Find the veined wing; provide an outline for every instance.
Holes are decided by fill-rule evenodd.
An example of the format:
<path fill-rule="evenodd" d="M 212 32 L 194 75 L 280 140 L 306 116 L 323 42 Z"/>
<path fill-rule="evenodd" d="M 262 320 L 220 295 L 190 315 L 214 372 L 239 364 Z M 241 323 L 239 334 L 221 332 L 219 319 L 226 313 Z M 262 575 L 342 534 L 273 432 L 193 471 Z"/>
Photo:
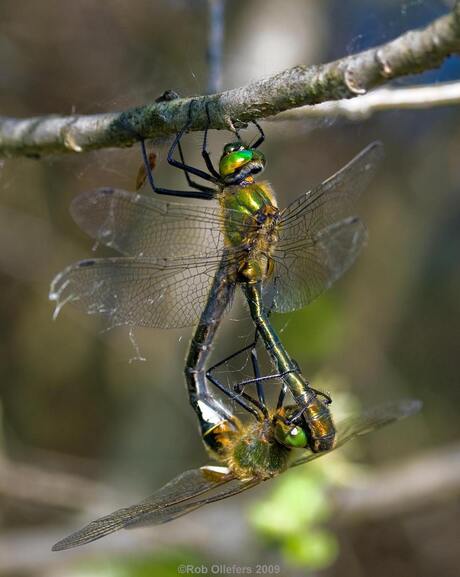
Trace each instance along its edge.
<path fill-rule="evenodd" d="M 197 203 L 168 201 L 152 196 L 146 196 L 110 188 L 102 188 L 97 190 L 81 194 L 74 199 L 71 206 L 71 214 L 78 225 L 90 236 L 106 246 L 110 246 L 124 255 L 155 258 L 190 255 L 206 255 L 211 257 L 222 253 L 224 242 L 224 223 L 229 220 L 234 221 L 234 225 L 249 230 L 257 224 L 249 219 L 245 225 L 241 223 L 240 216 L 236 211 L 228 210 L 224 212 L 216 205 L 204 206 Z"/>
<path fill-rule="evenodd" d="M 281 235 L 283 239 L 289 241 L 296 240 L 352 215 L 355 203 L 361 193 L 369 184 L 383 156 L 383 145 L 379 142 L 374 142 L 368 146 L 337 172 L 315 188 L 302 195 L 288 206 L 283 213 L 281 223 Z"/>
<path fill-rule="evenodd" d="M 267 300 L 269 307 L 278 312 L 288 312 L 302 308 L 311 302 L 325 290 L 331 286 L 354 262 L 367 238 L 366 228 L 360 219 L 356 217 L 351 217 L 325 227 L 314 235 L 296 241 L 280 243 L 282 248 L 278 247 L 273 256 L 276 265 L 273 277 L 269 282 L 269 288 L 267 292 Z"/>
<path fill-rule="evenodd" d="M 179 475 L 150 497 L 137 504 L 117 510 L 111 514 L 91 522 L 85 527 L 60 541 L 53 546 L 53 551 L 59 551 L 89 543 L 123 528 L 130 528 L 147 525 L 155 525 L 165 523 L 188 513 L 205 505 L 237 494 L 258 484 L 258 480 L 242 481 L 235 478 L 226 467 L 204 467 L 187 471 Z"/>
<path fill-rule="evenodd" d="M 279 312 L 288 312 L 305 306 L 343 274 L 354 261 L 366 239 L 365 227 L 359 219 L 351 216 L 354 202 L 370 181 L 383 155 L 383 146 L 377 142 L 370 145 L 339 171 L 316 188 L 303 195 L 293 202 L 283 213 L 279 227 L 279 239 L 274 256 L 278 266 L 273 278 L 274 285 L 273 308 Z"/>
<path fill-rule="evenodd" d="M 232 257 L 216 259 L 205 257 L 187 257 L 155 260 L 142 258 L 119 257 L 84 260 L 71 265 L 55 277 L 51 285 L 49 298 L 56 301 L 55 317 L 64 305 L 70 302 L 88 314 L 100 314 L 108 317 L 110 326 L 137 326 L 163 328 L 179 328 L 194 325 L 205 307 L 215 274 L 220 266 L 232 266 Z"/>
<path fill-rule="evenodd" d="M 368 409 L 359 415 L 350 417 L 337 424 L 337 441 L 333 449 L 330 451 L 319 453 L 309 453 L 294 461 L 290 466 L 294 467 L 309 462 L 330 452 L 342 446 L 349 441 L 359 436 L 365 435 L 373 431 L 414 414 L 420 411 L 423 403 L 419 400 L 410 399 L 381 405 Z"/>

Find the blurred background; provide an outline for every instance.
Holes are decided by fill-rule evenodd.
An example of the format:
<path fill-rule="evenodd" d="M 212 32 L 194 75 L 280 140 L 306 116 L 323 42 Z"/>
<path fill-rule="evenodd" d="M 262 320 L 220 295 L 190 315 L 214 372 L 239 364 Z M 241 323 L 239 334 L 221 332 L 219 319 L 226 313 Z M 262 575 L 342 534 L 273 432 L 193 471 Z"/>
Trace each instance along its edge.
<path fill-rule="evenodd" d="M 316 386 L 333 392 L 338 413 L 408 396 L 424 400 L 422 414 L 350 444 L 347 448 L 238 497 L 221 502 L 162 527 L 121 532 L 89 546 L 64 553 L 50 553 L 51 544 L 96 516 L 142 499 L 181 471 L 208 463 L 185 392 L 182 366 L 192 330 L 135 330 L 135 340 L 146 362 L 130 361 L 137 355 L 125 330 L 104 332 L 104 322 L 65 307 L 55 323 L 48 295 L 50 279 L 68 264 L 92 255 L 92 243 L 72 221 L 67 208 L 77 193 L 106 185 L 132 190 L 141 160 L 138 148 L 38 159 L 3 160 L 0 179 L 0 575 L 13 577 L 177 575 L 178 564 L 244 566 L 287 575 L 458 576 L 460 420 L 459 346 L 460 336 L 460 108 L 448 107 L 428 110 L 384 112 L 362 121 L 326 120 L 262 123 L 266 133 L 267 176 L 277 192 L 281 208 L 338 169 L 367 144 L 377 138 L 385 143 L 386 161 L 357 209 L 369 228 L 369 244 L 349 273 L 307 309 L 273 318 L 287 347 Z M 208 6 L 204 0 L 59 1 L 3 0 L 0 4 L 0 114 L 21 117 L 45 114 L 91 113 L 120 110 L 152 101 L 169 88 L 187 97 L 206 91 Z M 226 7 L 223 88 L 232 88 L 299 63 L 316 65 L 385 42 L 446 12 L 452 3 L 437 0 L 381 0 L 377 2 L 328 0 L 229 0 Z M 238 303 L 220 333 L 215 359 L 247 342 L 252 329 Z M 402 85 L 460 79 L 460 58 L 451 58 L 438 70 L 395 83 Z M 159 155 L 157 177 L 164 186 L 183 187 L 182 177 L 165 164 L 166 143 L 153 144 Z M 199 164 L 200 133 L 188 136 L 187 159 Z M 216 158 L 229 135 L 213 133 L 210 144 Z M 426 491 L 430 482 L 444 490 Z"/>

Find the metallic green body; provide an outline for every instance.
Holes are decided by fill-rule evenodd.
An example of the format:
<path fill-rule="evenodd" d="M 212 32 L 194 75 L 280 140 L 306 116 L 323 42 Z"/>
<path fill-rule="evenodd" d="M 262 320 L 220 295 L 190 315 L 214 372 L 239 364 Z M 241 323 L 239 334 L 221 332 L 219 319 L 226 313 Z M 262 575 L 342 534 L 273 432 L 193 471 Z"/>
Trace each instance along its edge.
<path fill-rule="evenodd" d="M 279 219 L 279 213 L 271 187 L 267 182 L 258 183 L 250 182 L 224 187 L 218 199 L 227 217 L 224 228 L 226 246 L 247 247 L 246 251 L 238 255 L 238 282 L 256 282 L 265 280 L 270 274 L 271 270 L 270 255 L 277 240 L 276 225 Z"/>
<path fill-rule="evenodd" d="M 232 298 L 234 289 L 243 270 L 256 271 L 257 277 L 262 277 L 265 266 L 258 261 L 263 259 L 248 248 L 248 252 L 240 262 L 236 260 L 233 270 L 223 266 L 219 268 L 214 278 L 205 307 L 191 342 L 185 365 L 185 375 L 190 402 L 199 420 L 201 434 L 206 447 L 213 456 L 221 456 L 223 447 L 219 444 L 223 430 L 232 429 L 232 416 L 208 391 L 206 381 L 206 362 L 211 352 L 212 343 L 226 309 Z M 259 212 L 264 212 L 267 207 L 273 207 L 270 188 L 251 183 L 245 186 L 230 186 L 223 188 L 219 200 L 223 209 L 231 209 L 232 218 L 225 221 L 225 239 L 227 247 L 238 246 L 245 241 L 250 245 L 254 238 L 243 238 L 239 231 L 241 227 L 235 226 L 249 220 L 255 223 L 254 219 Z M 264 231 L 255 226 L 254 231 L 255 236 Z M 224 251 L 223 262 L 227 260 Z"/>
<path fill-rule="evenodd" d="M 229 209 L 233 211 L 231 218 L 227 220 L 224 231 L 226 240 L 230 245 L 238 246 L 249 240 L 241 234 L 242 227 L 238 225 L 254 222 L 254 218 L 267 207 L 274 207 L 274 201 L 272 192 L 267 184 L 250 183 L 243 186 L 236 185 L 225 187 L 219 197 L 220 206 L 224 209 Z"/>
<path fill-rule="evenodd" d="M 251 315 L 257 327 L 259 333 L 272 360 L 292 394 L 296 403 L 300 409 L 306 409 L 304 413 L 307 423 L 311 439 L 310 448 L 315 452 L 329 450 L 334 446 L 335 438 L 335 428 L 330 411 L 325 403 L 319 399 L 311 388 L 309 383 L 302 375 L 297 365 L 290 357 L 268 319 L 268 317 L 263 305 L 261 283 L 244 283 L 242 287 L 249 306 Z"/>
<path fill-rule="evenodd" d="M 222 179 L 221 188 L 217 198 L 226 218 L 223 226 L 224 238 L 227 251 L 244 246 L 247 250 L 240 250 L 231 269 L 221 266 L 215 276 L 206 307 L 193 337 L 186 363 L 185 373 L 191 403 L 198 417 L 204 442 L 210 452 L 217 456 L 222 455 L 225 449 L 221 443 L 222 429 L 233 428 L 231 416 L 207 391 L 205 366 L 217 328 L 231 298 L 233 285 L 240 284 L 248 302 L 251 315 L 271 359 L 291 393 L 306 423 L 310 448 L 316 452 L 329 450 L 334 446 L 335 430 L 331 415 L 325 403 L 319 399 L 307 380 L 302 375 L 297 365 L 290 357 L 268 319 L 268 315 L 263 305 L 262 292 L 263 283 L 269 279 L 273 266 L 270 257 L 277 240 L 277 225 L 280 215 L 272 189 L 267 182 L 255 183 L 252 174 L 263 169 L 266 161 L 260 152 L 250 149 L 242 149 L 238 143 L 231 143 L 225 147 L 219 168 Z M 260 471 L 266 468 L 269 476 L 281 467 L 286 448 L 279 443 L 256 438 L 252 440 L 244 439 L 235 446 L 233 468 L 243 469 L 247 466 Z"/>
<path fill-rule="evenodd" d="M 229 186 L 224 188 L 222 194 L 220 201 L 222 207 L 240 212 L 245 216 L 255 216 L 257 212 L 267 205 L 272 206 L 274 201 L 273 197 L 273 193 L 266 183 L 259 183 L 253 182 L 242 185 Z"/>
<path fill-rule="evenodd" d="M 230 272 L 225 267 L 221 266 L 215 276 L 208 297 L 207 303 L 191 341 L 185 367 L 185 376 L 190 403 L 198 418 L 201 435 L 205 445 L 211 456 L 220 457 L 223 447 L 219 444 L 223 426 L 226 432 L 232 428 L 233 415 L 208 392 L 206 380 L 206 362 L 212 349 L 212 343 L 226 309 L 233 296 L 235 285 L 235 279 L 231 277 Z"/>
<path fill-rule="evenodd" d="M 297 365 L 290 357 L 269 320 L 263 304 L 262 291 L 263 282 L 270 276 L 270 253 L 276 240 L 276 225 L 279 215 L 273 191 L 267 183 L 251 182 L 243 185 L 225 187 L 219 199 L 221 206 L 225 209 L 231 209 L 232 218 L 225 223 L 225 239 L 230 246 L 238 246 L 246 242 L 248 248 L 247 253 L 239 264 L 238 281 L 246 297 L 252 317 L 268 352 L 278 372 L 283 375 L 283 379 L 300 409 L 305 409 L 304 413 L 308 426 L 312 451 L 331 450 L 335 440 L 335 429 L 329 409 L 317 396 L 301 373 Z M 249 222 L 254 221 L 254 233 L 250 233 L 245 239 L 240 232 L 241 227 L 234 225 Z"/>

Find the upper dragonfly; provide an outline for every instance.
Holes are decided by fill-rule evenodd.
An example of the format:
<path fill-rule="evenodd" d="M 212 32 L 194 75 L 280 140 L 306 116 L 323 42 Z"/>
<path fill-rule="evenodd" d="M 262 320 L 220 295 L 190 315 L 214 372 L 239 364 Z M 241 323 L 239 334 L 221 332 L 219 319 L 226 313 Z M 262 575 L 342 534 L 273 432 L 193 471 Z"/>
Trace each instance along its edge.
<path fill-rule="evenodd" d="M 345 272 L 355 260 L 366 238 L 366 230 L 360 219 L 352 215 L 354 202 L 369 182 L 382 155 L 382 145 L 374 142 L 340 170 L 317 187 L 302 195 L 282 211 L 278 208 L 274 192 L 268 182 L 255 182 L 254 176 L 265 168 L 266 160 L 257 147 L 265 140 L 263 133 L 251 147 L 240 140 L 225 145 L 217 171 L 213 166 L 206 148 L 207 136 L 205 131 L 202 151 L 209 173 L 184 164 L 180 141 L 188 125 L 178 133 L 168 155 L 168 161 L 185 172 L 188 182 L 196 191 L 177 191 L 156 187 L 151 170 L 147 173 L 153 189 L 160 194 L 208 199 L 213 205 L 168 200 L 106 188 L 79 195 L 72 203 L 71 212 L 78 225 L 97 241 L 122 253 L 122 257 L 83 260 L 68 267 L 55 278 L 49 296 L 57 302 L 56 313 L 69 301 L 89 313 L 106 315 L 112 325 L 176 328 L 198 324 L 187 359 L 186 374 L 191 403 L 198 416 L 203 437 L 229 417 L 229 413 L 207 390 L 204 367 L 210 346 L 221 318 L 231 302 L 235 286 L 242 286 L 253 320 L 268 352 L 299 408 L 293 419 L 304 417 L 310 433 L 312 450 L 328 450 L 334 443 L 334 426 L 325 402 L 320 399 L 284 348 L 268 319 L 270 311 L 287 312 L 301 308 L 308 304 Z M 192 181 L 190 173 L 214 183 L 215 189 Z M 172 159 L 175 148 L 180 152 L 181 162 Z M 208 448 L 213 449 L 212 434 L 207 437 Z M 245 404 L 241 396 L 232 395 L 238 403 Z"/>

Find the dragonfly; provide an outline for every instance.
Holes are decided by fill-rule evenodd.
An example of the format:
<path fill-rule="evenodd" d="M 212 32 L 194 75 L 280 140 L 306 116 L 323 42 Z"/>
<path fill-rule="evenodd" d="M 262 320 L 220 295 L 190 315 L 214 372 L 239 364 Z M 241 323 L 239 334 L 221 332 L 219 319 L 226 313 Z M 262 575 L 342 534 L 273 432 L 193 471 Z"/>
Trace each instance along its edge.
<path fill-rule="evenodd" d="M 366 239 L 366 229 L 361 220 L 351 215 L 353 204 L 368 184 L 382 156 L 382 145 L 378 142 L 371 144 L 340 170 L 317 187 L 303 194 L 282 211 L 278 208 L 274 192 L 268 181 L 256 182 L 255 176 L 265 168 L 266 160 L 259 148 L 266 137 L 258 123 L 259 137 L 251 146 L 240 139 L 225 145 L 217 170 L 213 165 L 207 146 L 207 129 L 204 133 L 202 152 L 207 172 L 185 163 L 180 141 L 191 124 L 192 108 L 190 104 L 188 121 L 178 133 L 168 153 L 168 163 L 184 172 L 191 190 L 172 190 L 156 186 L 143 140 L 142 147 L 148 180 L 156 195 L 148 196 L 111 188 L 103 188 L 79 195 L 72 203 L 71 212 L 78 225 L 95 240 L 122 253 L 121 257 L 85 259 L 67 267 L 52 282 L 49 298 L 56 301 L 56 315 L 66 303 L 71 303 L 89 313 L 108 316 L 110 326 L 173 328 L 196 326 L 186 361 L 185 373 L 190 403 L 197 415 L 203 440 L 210 453 L 219 453 L 219 430 L 233 422 L 231 411 L 209 391 L 206 366 L 220 322 L 231 305 L 236 287 L 242 287 L 254 323 L 275 367 L 298 407 L 298 412 L 292 415 L 292 422 L 302 420 L 309 433 L 312 451 L 328 450 L 334 443 L 335 431 L 328 405 L 329 399 L 321 396 L 303 376 L 296 362 L 290 357 L 269 320 L 270 312 L 288 312 L 304 307 L 338 279 L 353 263 Z M 241 393 L 230 391 L 215 378 L 211 383 L 251 413 L 256 410 Z M 199 183 L 191 177 L 199 177 L 214 186 Z M 174 196 L 174 200 L 165 200 L 158 195 Z M 181 160 L 173 158 L 177 148 Z"/>
<path fill-rule="evenodd" d="M 421 402 L 417 400 L 402 400 L 368 409 L 359 414 L 345 419 L 337 425 L 337 441 L 334 447 L 328 451 L 313 453 L 308 447 L 308 440 L 299 427 L 287 424 L 286 415 L 297 410 L 295 406 L 279 408 L 263 420 L 246 425 L 233 416 L 235 428 L 222 433 L 222 445 L 226 447 L 219 466 L 207 465 L 181 473 L 148 498 L 136 504 L 123 508 L 91 522 L 83 528 L 58 542 L 52 547 L 55 552 L 87 544 L 122 529 L 129 529 L 143 526 L 163 524 L 196 510 L 208 504 L 225 499 L 254 487 L 290 469 L 312 461 L 347 443 L 351 440 L 416 413 L 421 409 Z"/>

